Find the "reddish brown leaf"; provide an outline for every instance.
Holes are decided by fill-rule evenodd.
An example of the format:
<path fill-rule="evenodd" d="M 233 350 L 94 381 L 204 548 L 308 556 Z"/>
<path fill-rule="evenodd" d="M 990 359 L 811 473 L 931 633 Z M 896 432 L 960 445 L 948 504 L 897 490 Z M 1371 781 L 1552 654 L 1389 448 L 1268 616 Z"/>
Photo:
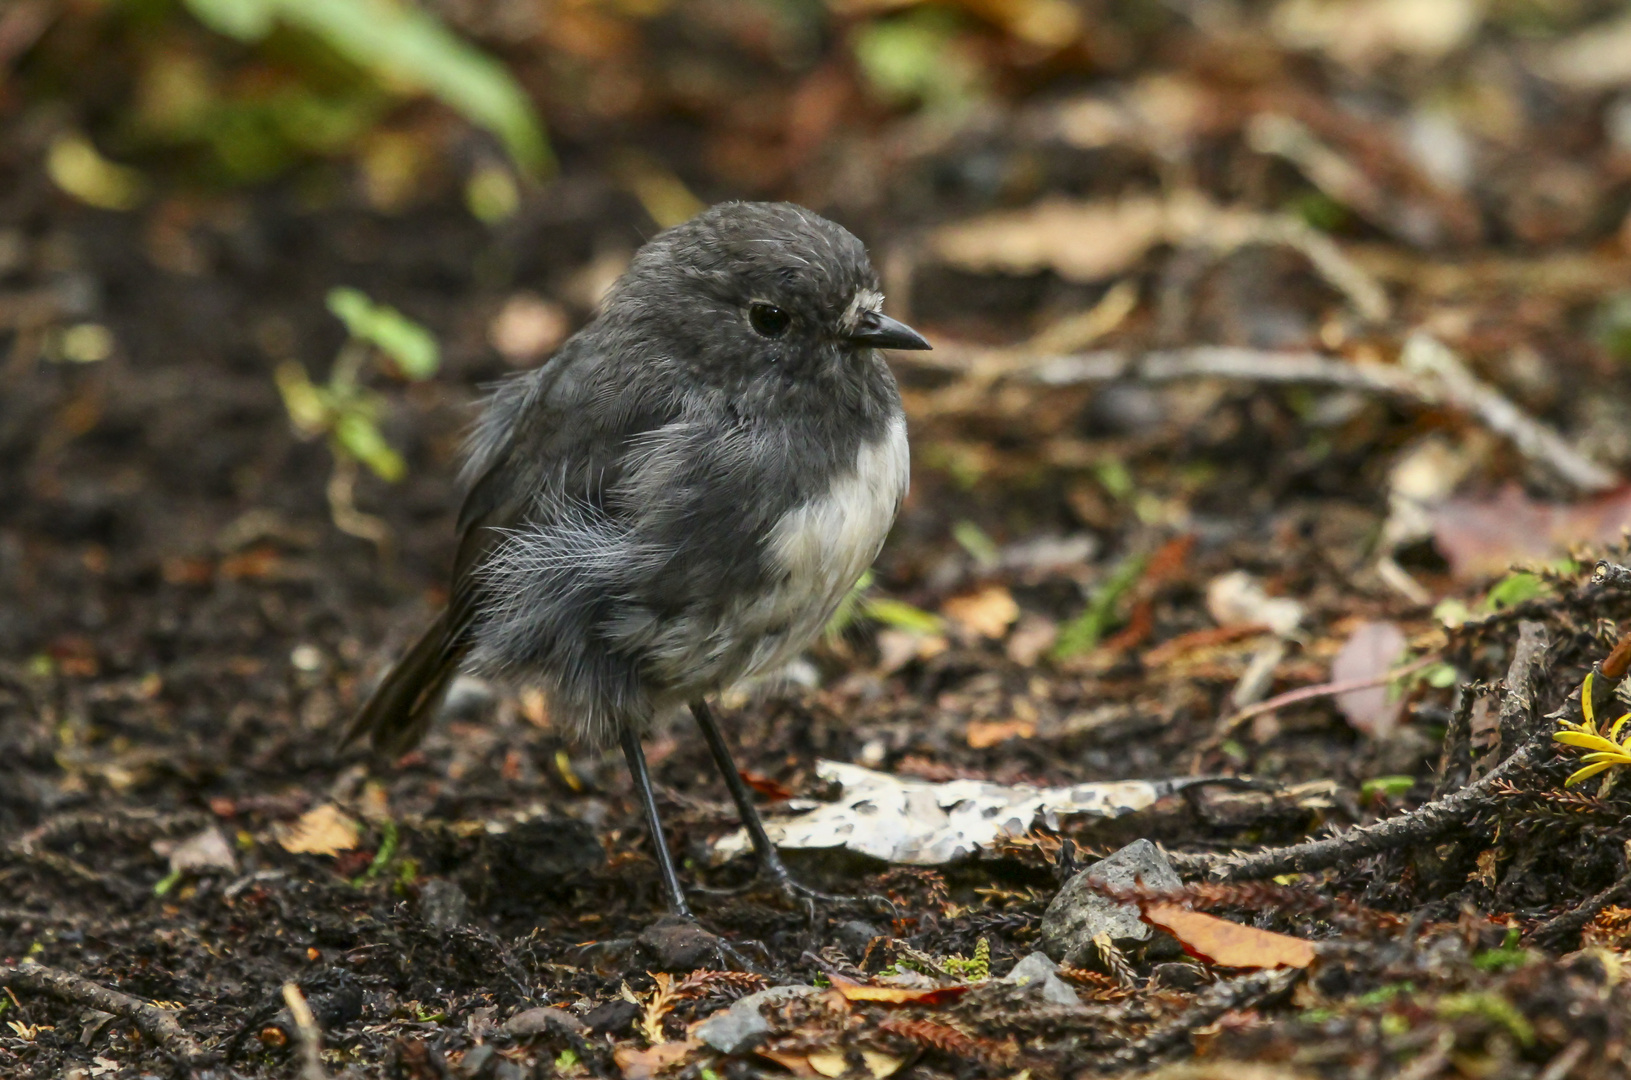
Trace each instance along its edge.
<path fill-rule="evenodd" d="M 848 1001 L 867 1001 L 891 1004 L 937 1004 L 954 999 L 967 991 L 968 986 L 954 986 L 927 989 L 868 985 L 834 974 L 830 978 L 835 989 Z"/>
<path fill-rule="evenodd" d="M 1172 934 L 1189 954 L 1207 962 L 1227 967 L 1250 968 L 1306 967 L 1314 960 L 1314 946 L 1308 941 L 1235 923 L 1168 902 L 1152 901 L 1141 904 L 1143 920 Z"/>

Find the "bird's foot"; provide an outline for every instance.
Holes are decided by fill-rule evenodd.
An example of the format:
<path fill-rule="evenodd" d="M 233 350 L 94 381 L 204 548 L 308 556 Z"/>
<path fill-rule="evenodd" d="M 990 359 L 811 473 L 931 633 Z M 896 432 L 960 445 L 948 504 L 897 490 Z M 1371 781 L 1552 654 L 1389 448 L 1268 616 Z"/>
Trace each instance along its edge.
<path fill-rule="evenodd" d="M 774 966 L 769 952 L 762 943 L 755 941 L 734 943 L 704 928 L 694 915 L 688 913 L 663 916 L 639 935 L 638 942 L 661 970 L 690 971 L 714 966 L 728 970 L 741 970 L 770 977 Z M 762 958 L 756 961 L 745 955 L 748 950 L 757 952 Z"/>

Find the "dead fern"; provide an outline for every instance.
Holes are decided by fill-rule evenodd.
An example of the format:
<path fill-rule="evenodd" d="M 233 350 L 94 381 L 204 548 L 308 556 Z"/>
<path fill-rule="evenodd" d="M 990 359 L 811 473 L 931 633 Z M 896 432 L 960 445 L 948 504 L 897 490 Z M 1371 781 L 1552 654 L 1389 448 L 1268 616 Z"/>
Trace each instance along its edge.
<path fill-rule="evenodd" d="M 691 999 L 707 997 L 719 997 L 735 999 L 764 988 L 769 982 L 764 976 L 756 973 L 732 971 L 697 970 L 689 974 L 672 988 L 675 999 Z"/>
<path fill-rule="evenodd" d="M 935 1049 L 951 1057 L 977 1061 L 992 1066 L 1007 1066 L 1017 1055 L 1017 1049 L 1013 1045 L 971 1035 L 948 1024 L 932 1020 L 897 1017 L 888 1017 L 877 1026 L 879 1031 L 902 1038 L 919 1046 Z"/>

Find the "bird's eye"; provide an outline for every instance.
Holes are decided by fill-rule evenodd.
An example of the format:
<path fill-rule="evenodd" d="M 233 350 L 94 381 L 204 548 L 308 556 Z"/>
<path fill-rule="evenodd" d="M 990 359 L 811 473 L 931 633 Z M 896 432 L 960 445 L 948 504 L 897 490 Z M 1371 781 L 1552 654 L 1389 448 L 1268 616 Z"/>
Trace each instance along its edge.
<path fill-rule="evenodd" d="M 769 338 L 776 338 L 782 336 L 791 324 L 791 316 L 784 310 L 766 302 L 753 302 L 749 308 L 749 318 L 751 326 L 760 335 Z"/>

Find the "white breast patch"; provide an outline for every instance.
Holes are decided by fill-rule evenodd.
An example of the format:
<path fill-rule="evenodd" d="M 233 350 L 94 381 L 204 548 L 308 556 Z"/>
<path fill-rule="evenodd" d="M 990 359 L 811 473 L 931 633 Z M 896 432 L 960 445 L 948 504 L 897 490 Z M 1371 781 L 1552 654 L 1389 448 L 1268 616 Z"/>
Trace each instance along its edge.
<path fill-rule="evenodd" d="M 752 668 L 758 674 L 786 662 L 818 634 L 833 610 L 876 557 L 892 525 L 909 483 L 909 452 L 904 418 L 895 418 L 879 440 L 861 446 L 853 469 L 838 473 L 827 493 L 788 512 L 773 529 L 767 544 L 772 559 L 788 574 L 785 583 L 776 590 L 774 606 L 786 629 L 773 646 L 755 658 Z"/>

